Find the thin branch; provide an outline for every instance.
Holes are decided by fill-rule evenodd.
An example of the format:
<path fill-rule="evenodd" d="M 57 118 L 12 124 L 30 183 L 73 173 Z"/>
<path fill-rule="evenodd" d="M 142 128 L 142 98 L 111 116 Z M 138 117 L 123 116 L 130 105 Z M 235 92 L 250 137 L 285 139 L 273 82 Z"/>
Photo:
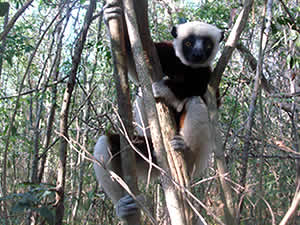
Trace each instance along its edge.
<path fill-rule="evenodd" d="M 299 97 L 300 95 L 300 91 L 292 93 L 281 93 L 270 95 L 270 97 L 279 98 L 288 98 Z"/>
<path fill-rule="evenodd" d="M 242 53 L 242 57 L 243 55 L 248 61 L 252 70 L 252 71 L 256 71 L 257 67 L 257 61 L 256 59 L 247 47 L 245 46 L 241 43 L 241 42 L 237 44 L 237 48 L 240 53 Z M 278 92 L 276 87 L 272 86 L 272 85 L 265 77 L 263 72 L 260 74 L 261 78 L 261 82 L 262 86 L 265 90 L 267 92 L 270 94 L 274 94 L 277 92 Z"/>
<path fill-rule="evenodd" d="M 273 155 L 261 155 L 260 153 L 260 155 L 252 153 L 248 156 L 251 158 L 258 158 L 273 159 L 283 159 L 296 160 L 298 159 L 299 161 L 300 157 L 300 156 L 293 156 L 289 155 L 285 156 Z"/>
<path fill-rule="evenodd" d="M 268 33 L 272 15 L 270 13 L 272 5 L 272 0 L 268 0 L 268 2 L 265 2 L 264 10 L 263 11 L 261 31 L 260 35 L 259 54 L 258 59 L 259 59 L 256 70 L 255 81 L 252 95 L 250 105 L 249 114 L 245 128 L 246 130 L 246 139 L 244 144 L 244 148 L 242 156 L 243 161 L 242 166 L 242 174 L 240 182 L 243 187 L 246 187 L 248 168 L 248 160 L 250 144 L 250 140 L 252 135 L 252 130 L 254 123 L 254 118 L 256 107 L 256 103 L 258 95 L 260 90 L 261 82 L 261 76 L 263 65 L 264 52 L 268 38 L 269 33 Z M 243 204 L 242 193 L 239 197 L 239 201 L 241 204 L 239 215 L 240 215 L 243 209 Z M 269 18 L 266 24 L 265 22 L 265 18 Z M 240 218 L 238 218 L 239 224 L 240 222 Z M 267 27 L 264 26 L 267 25 Z"/>
<path fill-rule="evenodd" d="M 81 56 L 83 49 L 87 36 L 88 30 L 92 20 L 93 13 L 95 9 L 96 5 L 96 0 L 90 0 L 90 3 L 86 12 L 83 25 L 80 32 L 80 36 L 76 43 L 74 53 L 72 59 L 72 67 L 70 71 L 70 74 L 66 89 L 64 93 L 63 101 L 61 109 L 60 120 L 60 135 L 59 157 L 57 173 L 56 200 L 56 211 L 56 219 L 55 224 L 58 225 L 62 224 L 64 213 L 65 178 L 66 174 L 67 147 L 67 142 L 64 137 L 68 137 L 68 124 L 69 110 L 71 102 L 72 93 L 75 87 L 77 71 L 81 60 Z"/>
<path fill-rule="evenodd" d="M 18 97 L 34 93 L 34 92 L 38 92 L 44 90 L 46 88 L 52 87 L 56 85 L 65 81 L 69 76 L 70 75 L 66 75 L 66 76 L 50 84 L 48 84 L 40 88 L 32 89 L 25 92 L 23 92 L 19 94 L 12 95 L 3 97 L 0 98 L 0 100 L 4 100 Z"/>
<path fill-rule="evenodd" d="M 7 158 L 7 154 L 10 144 L 10 138 L 12 130 L 14 126 L 15 119 L 17 114 L 20 100 L 21 96 L 20 94 L 22 91 L 24 86 L 24 82 L 30 70 L 31 64 L 36 54 L 38 49 L 44 38 L 55 21 L 60 14 L 63 8 L 62 6 L 59 11 L 54 17 L 43 33 L 36 46 L 29 59 L 26 70 L 21 80 L 21 83 L 19 87 L 18 93 L 19 93 L 16 100 L 14 109 L 10 122 L 6 137 L 5 143 L 5 147 L 3 157 L 3 164 L 2 182 L 3 194 L 5 197 L 6 193 L 6 172 Z"/>
<path fill-rule="evenodd" d="M 228 174 L 228 169 L 226 163 L 221 141 L 221 136 L 219 130 L 217 129 L 218 125 L 218 111 L 216 101 L 217 97 L 216 94 L 224 71 L 229 61 L 234 50 L 238 40 L 248 21 L 249 13 L 251 9 L 253 4 L 253 0 L 248 0 L 244 2 L 244 6 L 235 23 L 227 41 L 225 47 L 214 71 L 206 95 L 207 104 L 211 122 L 211 131 L 213 139 L 212 144 L 213 150 L 215 153 L 216 162 L 219 174 Z M 229 185 L 223 177 L 224 176 L 220 176 L 220 182 L 222 189 L 221 194 L 221 198 L 224 204 L 224 215 L 226 223 L 232 225 L 236 224 L 235 219 L 235 212 L 234 201 L 231 187 Z"/>

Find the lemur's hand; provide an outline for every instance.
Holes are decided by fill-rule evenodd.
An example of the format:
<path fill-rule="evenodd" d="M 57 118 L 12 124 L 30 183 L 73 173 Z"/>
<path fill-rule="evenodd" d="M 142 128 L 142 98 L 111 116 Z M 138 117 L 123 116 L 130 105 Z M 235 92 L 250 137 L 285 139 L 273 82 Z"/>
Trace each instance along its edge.
<path fill-rule="evenodd" d="M 110 19 L 114 18 L 119 17 L 122 15 L 122 8 L 116 3 L 118 2 L 110 2 L 105 5 L 103 9 L 104 9 L 103 13 L 105 22 L 107 23 Z"/>
<path fill-rule="evenodd" d="M 186 102 L 186 100 L 180 101 L 179 98 L 178 100 L 174 94 L 168 86 L 166 86 L 164 80 L 159 80 L 161 81 L 155 82 L 152 85 L 152 89 L 154 97 L 154 98 L 158 99 L 162 99 L 167 104 L 174 108 L 177 112 L 181 112 L 183 109 Z"/>

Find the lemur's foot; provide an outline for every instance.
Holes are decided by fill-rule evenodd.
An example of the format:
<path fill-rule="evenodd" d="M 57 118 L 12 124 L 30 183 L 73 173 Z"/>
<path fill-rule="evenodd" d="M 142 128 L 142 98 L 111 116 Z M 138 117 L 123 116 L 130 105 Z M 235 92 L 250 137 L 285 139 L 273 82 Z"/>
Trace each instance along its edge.
<path fill-rule="evenodd" d="M 124 218 L 128 216 L 133 215 L 138 212 L 139 208 L 138 204 L 136 202 L 130 195 L 127 194 L 121 198 L 117 203 L 115 206 L 116 214 L 119 218 Z M 143 195 L 141 194 L 137 196 L 136 195 L 137 201 L 141 204 L 145 204 L 146 201 Z"/>
<path fill-rule="evenodd" d="M 115 207 L 116 213 L 116 214 L 119 218 L 123 218 L 128 216 L 133 215 L 137 212 L 139 208 L 137 204 L 131 196 L 127 194 L 118 201 Z"/>

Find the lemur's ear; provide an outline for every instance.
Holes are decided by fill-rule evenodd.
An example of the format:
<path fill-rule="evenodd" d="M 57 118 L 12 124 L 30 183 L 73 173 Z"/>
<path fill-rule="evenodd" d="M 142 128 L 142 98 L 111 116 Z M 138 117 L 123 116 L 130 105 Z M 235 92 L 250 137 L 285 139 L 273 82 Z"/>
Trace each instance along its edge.
<path fill-rule="evenodd" d="M 177 32 L 177 28 L 178 27 L 174 26 L 171 31 L 172 36 L 175 38 L 177 38 L 177 34 L 178 36 Z"/>
<path fill-rule="evenodd" d="M 219 42 L 221 42 L 224 38 L 225 31 L 222 31 L 221 33 L 221 37 Z"/>

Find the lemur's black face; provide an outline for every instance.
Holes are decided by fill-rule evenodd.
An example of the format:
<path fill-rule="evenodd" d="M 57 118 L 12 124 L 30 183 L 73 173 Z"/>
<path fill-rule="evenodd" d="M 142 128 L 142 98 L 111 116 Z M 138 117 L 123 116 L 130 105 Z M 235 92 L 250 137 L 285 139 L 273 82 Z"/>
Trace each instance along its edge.
<path fill-rule="evenodd" d="M 175 26 L 172 30 L 171 33 L 174 38 L 173 45 L 176 55 L 180 60 L 184 64 L 193 68 L 206 67 L 210 67 L 218 51 L 219 45 L 223 38 L 223 32 L 219 29 L 213 25 L 197 21 L 192 21 L 194 22 L 189 22 Z"/>
<path fill-rule="evenodd" d="M 195 64 L 200 64 L 206 62 L 211 55 L 214 48 L 214 44 L 212 40 L 208 37 L 204 37 L 200 36 L 190 35 L 182 41 L 182 51 L 185 59 L 189 62 Z"/>

